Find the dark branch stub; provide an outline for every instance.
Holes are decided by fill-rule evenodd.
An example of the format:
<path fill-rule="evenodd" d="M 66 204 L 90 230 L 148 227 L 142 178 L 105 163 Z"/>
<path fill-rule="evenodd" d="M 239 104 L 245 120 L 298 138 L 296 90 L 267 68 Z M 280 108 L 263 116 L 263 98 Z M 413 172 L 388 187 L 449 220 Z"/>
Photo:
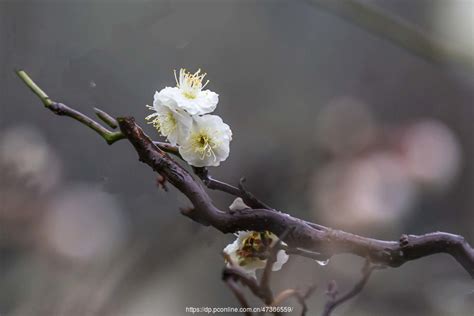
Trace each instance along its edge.
<path fill-rule="evenodd" d="M 222 181 L 214 179 L 209 173 L 208 169 L 204 167 L 192 167 L 195 174 L 199 177 L 206 187 L 212 190 L 216 190 L 224 192 L 234 196 L 242 198 L 245 204 L 252 208 L 256 208 L 273 209 L 267 205 L 259 200 L 252 194 L 244 188 L 243 183 L 246 179 L 241 177 L 238 188 Z"/>

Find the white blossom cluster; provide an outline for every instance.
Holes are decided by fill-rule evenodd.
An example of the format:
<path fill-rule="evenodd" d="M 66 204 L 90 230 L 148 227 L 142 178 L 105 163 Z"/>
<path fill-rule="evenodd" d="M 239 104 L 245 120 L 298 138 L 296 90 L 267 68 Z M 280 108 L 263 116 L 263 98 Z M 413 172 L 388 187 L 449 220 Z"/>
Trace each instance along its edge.
<path fill-rule="evenodd" d="M 261 255 L 267 252 L 273 246 L 274 246 L 278 239 L 276 235 L 268 231 L 261 232 L 251 231 L 239 231 L 236 235 L 236 240 L 225 247 L 224 252 L 228 255 L 232 262 L 236 264 L 247 274 L 255 278 L 256 276 L 256 270 L 265 268 L 267 259 L 261 259 Z M 287 261 L 289 257 L 284 250 L 279 250 L 277 254 L 276 260 L 272 267 L 272 271 L 279 271 Z"/>
<path fill-rule="evenodd" d="M 226 160 L 230 150 L 229 146 L 232 138 L 232 133 L 229 126 L 223 122 L 219 116 L 208 114 L 215 110 L 219 99 L 217 94 L 209 90 L 204 90 L 209 81 L 202 83 L 206 74 L 199 70 L 193 74 L 184 69 L 180 69 L 178 76 L 175 70 L 176 87 L 166 87 L 154 95 L 153 107 L 147 106 L 155 112 L 146 118 L 173 145 L 178 145 L 179 151 L 183 159 L 191 165 L 196 167 L 219 166 L 220 162 Z"/>
<path fill-rule="evenodd" d="M 262 258 L 263 254 L 268 253 L 269 249 L 277 243 L 278 237 L 274 234 L 268 231 L 261 232 L 253 231 L 240 231 L 235 234 L 237 238 L 234 242 L 226 246 L 223 250 L 233 264 L 235 264 L 243 271 L 247 274 L 255 278 L 256 278 L 256 270 L 265 268 L 267 260 Z M 276 260 L 272 266 L 272 271 L 277 271 L 281 269 L 284 264 L 288 261 L 289 257 L 284 250 L 279 250 L 277 253 Z M 230 206 L 229 209 L 233 210 L 237 210 L 245 208 L 249 208 L 242 200 L 241 198 L 237 198 Z M 282 245 L 286 245 L 283 241 Z M 232 264 L 229 261 L 228 265 Z"/>
<path fill-rule="evenodd" d="M 152 107 L 147 107 L 155 112 L 145 118 L 173 145 L 177 145 L 181 156 L 187 163 L 196 167 L 219 166 L 220 162 L 226 160 L 230 151 L 229 147 L 232 137 L 232 133 L 229 126 L 223 122 L 219 116 L 208 114 L 215 110 L 218 102 L 218 94 L 209 90 L 204 90 L 208 82 L 202 83 L 206 74 L 199 70 L 193 74 L 184 69 L 180 69 L 178 76 L 175 70 L 176 87 L 166 87 L 160 91 L 155 93 Z M 224 250 L 230 260 L 246 273 L 254 277 L 256 270 L 264 268 L 266 264 L 266 259 L 262 259 L 262 255 L 266 253 L 278 240 L 277 236 L 268 231 L 261 232 L 251 231 L 241 231 L 236 234 L 237 238 L 234 242 L 228 245 Z M 272 271 L 280 270 L 283 264 L 287 262 L 288 256 L 283 250 L 279 250 Z M 248 208 L 241 198 L 237 198 L 229 208 L 234 210 Z"/>

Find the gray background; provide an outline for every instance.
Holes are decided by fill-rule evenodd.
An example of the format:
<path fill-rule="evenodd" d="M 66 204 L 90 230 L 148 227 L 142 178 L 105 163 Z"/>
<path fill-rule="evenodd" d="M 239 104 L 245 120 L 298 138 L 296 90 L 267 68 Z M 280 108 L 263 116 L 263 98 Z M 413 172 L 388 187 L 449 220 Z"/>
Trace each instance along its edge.
<path fill-rule="evenodd" d="M 219 277 L 223 262 L 219 251 L 233 239 L 212 229 L 198 226 L 179 214 L 178 208 L 188 203 L 174 188 L 167 193 L 157 189 L 154 175 L 137 158 L 130 145 L 123 141 L 108 147 L 97 135 L 69 119 L 52 116 L 15 76 L 14 69 L 23 68 L 54 98 L 92 116 L 92 107 L 99 107 L 114 115 L 133 115 L 151 136 L 158 138 L 157 132 L 143 121 L 155 90 L 174 83 L 172 72 L 174 68 L 204 69 L 209 75 L 209 88 L 221 95 L 216 112 L 231 126 L 234 134 L 230 158 L 212 173 L 233 184 L 246 175 L 249 188 L 264 201 L 291 214 L 328 225 L 334 224 L 312 209 L 311 175 L 324 167 L 327 158 L 318 146 L 318 113 L 335 99 L 345 95 L 365 103 L 379 126 L 401 127 L 419 119 L 434 118 L 444 123 L 458 140 L 463 158 L 457 177 L 442 190 L 423 191 L 405 216 L 394 225 L 342 227 L 364 235 L 395 240 L 403 233 L 417 234 L 440 230 L 461 234 L 474 243 L 473 217 L 474 145 L 473 111 L 474 83 L 473 69 L 430 63 L 305 1 L 0 1 L 0 132 L 4 135 L 18 135 L 44 147 L 50 158 L 39 174 L 16 175 L 6 162 L 2 167 L 0 212 L 0 315 L 185 315 L 185 306 L 234 306 L 238 304 Z M 377 272 L 361 295 L 337 311 L 334 315 L 473 315 L 473 285 L 467 274 L 449 256 L 423 258 L 400 268 Z M 324 268 L 307 259 L 293 258 L 274 278 L 275 289 L 317 283 L 318 289 L 309 303 L 311 314 L 320 314 L 327 280 L 336 279 L 343 293 L 357 279 L 362 260 L 352 256 L 337 256 Z M 68 196 L 67 206 L 74 202 L 86 209 L 93 209 L 96 198 L 113 211 L 106 214 L 69 223 L 61 233 L 76 246 L 103 229 L 116 249 L 100 255 L 65 254 L 50 245 L 48 213 L 61 196 Z M 436 13 L 445 11 L 446 1 L 368 1 L 412 22 L 434 36 L 449 37 L 436 27 Z M 210 192 L 218 205 L 224 208 L 233 200 L 222 193 Z M 456 1 L 465 10 L 474 11 L 473 1 Z M 30 159 L 27 142 L 15 149 Z M 471 42 L 474 32 L 464 34 Z"/>

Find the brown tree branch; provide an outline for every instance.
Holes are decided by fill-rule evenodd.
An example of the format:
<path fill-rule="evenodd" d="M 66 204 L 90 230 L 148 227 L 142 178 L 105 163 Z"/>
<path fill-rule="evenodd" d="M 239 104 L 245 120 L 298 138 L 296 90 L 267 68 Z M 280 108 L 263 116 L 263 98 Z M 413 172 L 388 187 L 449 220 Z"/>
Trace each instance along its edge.
<path fill-rule="evenodd" d="M 206 187 L 212 190 L 216 190 L 224 192 L 237 197 L 240 197 L 241 193 L 239 189 L 236 187 L 221 181 L 214 179 L 209 173 L 208 169 L 204 167 L 193 167 L 194 174 L 199 177 Z"/>
<path fill-rule="evenodd" d="M 432 233 L 419 236 L 415 235 L 403 235 L 399 241 L 386 241 L 363 237 L 342 231 L 329 229 L 325 230 L 318 230 L 301 220 L 283 213 L 262 209 L 248 209 L 233 211 L 228 213 L 214 212 L 208 209 L 203 212 L 198 211 L 184 214 L 192 219 L 203 218 L 214 227 L 225 233 L 229 233 L 244 230 L 250 230 L 261 231 L 268 230 L 278 235 L 284 232 L 287 227 L 296 227 L 284 240 L 291 248 L 304 249 L 320 253 L 323 258 L 328 258 L 335 254 L 350 253 L 369 259 L 374 263 L 386 265 L 392 267 L 397 267 L 409 261 L 439 253 L 447 253 L 454 257 L 473 278 L 474 276 L 474 250 L 461 236 L 440 232 Z M 301 251 L 297 254 L 305 256 L 307 252 Z"/>
<path fill-rule="evenodd" d="M 139 155 L 141 161 L 147 164 L 156 171 L 166 174 L 167 179 L 184 194 L 186 195 L 194 206 L 193 210 L 183 214 L 194 220 L 208 224 L 225 233 L 231 233 L 244 230 L 250 230 L 261 231 L 268 230 L 280 236 L 289 227 L 294 227 L 293 231 L 283 240 L 291 247 L 312 250 L 323 254 L 328 257 L 335 254 L 344 253 L 351 253 L 369 259 L 374 263 L 397 267 L 409 261 L 437 253 L 447 253 L 454 257 L 466 270 L 474 278 L 474 250 L 461 236 L 439 232 L 419 236 L 413 235 L 405 235 L 398 241 L 385 241 L 359 236 L 342 231 L 329 229 L 323 230 L 318 230 L 301 220 L 276 211 L 265 209 L 247 209 L 232 211 L 228 213 L 223 212 L 216 208 L 207 194 L 188 172 L 157 147 L 153 143 L 136 124 L 132 118 L 119 118 L 118 122 L 123 134 L 132 144 Z"/>
<path fill-rule="evenodd" d="M 244 203 L 252 208 L 261 208 L 272 209 L 264 203 L 259 200 L 252 194 L 243 187 L 243 183 L 245 180 L 245 178 L 241 178 L 240 182 L 238 187 L 233 186 L 225 182 L 215 179 L 209 174 L 209 170 L 205 167 L 194 167 L 193 165 L 192 169 L 194 173 L 204 184 L 208 189 L 220 191 L 243 199 Z M 153 143 L 162 150 L 175 156 L 182 159 L 178 147 L 165 142 L 154 141 Z"/>
<path fill-rule="evenodd" d="M 242 183 L 245 182 L 245 178 L 240 179 L 238 188 L 227 183 L 214 179 L 209 173 L 208 169 L 204 167 L 193 167 L 194 173 L 200 178 L 207 188 L 224 192 L 232 195 L 238 197 L 242 198 L 245 204 L 252 208 L 257 208 L 272 209 L 272 208 L 256 198 L 253 194 L 246 190 Z"/>
<path fill-rule="evenodd" d="M 121 132 L 111 132 L 99 123 L 80 112 L 67 106 L 64 104 L 52 101 L 46 93 L 38 86 L 37 86 L 24 70 L 20 70 L 16 72 L 20 78 L 40 99 L 45 107 L 47 108 L 57 115 L 62 116 L 67 116 L 74 119 L 87 126 L 103 137 L 109 145 L 119 140 L 124 138 Z M 102 120 L 106 117 L 100 115 L 106 112 L 99 110 L 101 114 L 97 113 Z"/>
<path fill-rule="evenodd" d="M 263 293 L 265 293 L 265 302 L 268 306 L 274 301 L 273 296 L 270 285 L 270 279 L 272 271 L 273 266 L 277 259 L 278 252 L 282 249 L 282 239 L 286 238 L 286 237 L 293 229 L 292 227 L 288 227 L 278 238 L 274 245 L 270 247 L 266 261 L 264 269 L 260 282 L 260 287 Z"/>
<path fill-rule="evenodd" d="M 25 71 L 19 69 L 16 73 L 23 81 L 40 99 L 47 108 L 57 115 L 70 117 L 89 127 L 105 139 L 108 144 L 112 144 L 115 142 L 125 138 L 121 132 L 113 132 L 109 130 L 96 121 L 85 115 L 63 104 L 51 100 L 47 94 L 31 79 Z M 221 191 L 243 199 L 246 204 L 254 208 L 264 208 L 271 209 L 266 205 L 255 198 L 251 193 L 244 189 L 242 183 L 242 179 L 238 188 L 224 182 L 214 179 L 210 176 L 207 168 L 203 167 L 192 167 L 195 173 L 209 189 Z M 118 127 L 118 121 L 102 109 L 94 108 L 94 111 L 98 117 L 110 127 L 114 129 Z M 153 143 L 162 150 L 181 158 L 178 147 L 165 142 L 154 141 Z"/>
<path fill-rule="evenodd" d="M 266 300 L 266 294 L 261 289 L 256 279 L 248 275 L 239 268 L 231 267 L 226 267 L 223 271 L 223 281 L 227 280 L 228 278 L 232 278 L 240 281 L 244 286 L 248 287 L 253 294 L 257 297 L 264 301 Z"/>
<path fill-rule="evenodd" d="M 25 83 L 41 100 L 46 107 L 58 115 L 63 115 L 71 117 L 92 129 L 100 135 L 110 144 L 120 139 L 125 138 L 131 143 L 138 155 L 140 161 L 146 164 L 184 194 L 194 207 L 181 210 L 183 214 L 193 220 L 205 225 L 209 225 L 224 233 L 231 233 L 248 230 L 259 231 L 270 231 L 278 236 L 282 236 L 282 241 L 289 245 L 286 251 L 313 259 L 316 254 L 324 258 L 328 258 L 335 254 L 350 253 L 367 259 L 374 264 L 397 267 L 409 261 L 434 254 L 443 253 L 449 254 L 460 263 L 469 274 L 474 278 L 474 250 L 462 236 L 439 232 L 422 235 L 404 235 L 397 241 L 386 241 L 368 238 L 310 223 L 275 210 L 264 208 L 233 210 L 229 212 L 223 212 L 216 207 L 205 190 L 193 177 L 190 173 L 168 155 L 160 145 L 153 142 L 136 123 L 132 117 L 123 117 L 116 120 L 121 132 L 111 132 L 100 124 L 81 113 L 63 104 L 52 101 L 29 77 L 25 72 L 19 70 L 18 75 Z M 291 227 L 291 231 L 285 233 Z"/>

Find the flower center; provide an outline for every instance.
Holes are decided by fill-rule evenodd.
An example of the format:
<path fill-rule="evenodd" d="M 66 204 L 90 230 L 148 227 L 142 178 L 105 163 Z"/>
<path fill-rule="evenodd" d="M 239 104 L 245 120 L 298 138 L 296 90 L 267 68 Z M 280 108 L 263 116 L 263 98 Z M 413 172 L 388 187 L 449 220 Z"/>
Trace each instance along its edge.
<path fill-rule="evenodd" d="M 165 135 L 169 135 L 170 134 L 175 130 L 177 126 L 177 122 L 176 119 L 171 111 L 169 111 L 165 114 L 162 114 L 158 116 L 160 121 L 160 128 L 161 132 Z"/>
<path fill-rule="evenodd" d="M 174 73 L 177 86 L 182 92 L 185 97 L 189 99 L 195 99 L 200 91 L 208 84 L 208 80 L 203 84 L 203 80 L 207 73 L 201 73 L 200 69 L 193 74 L 189 72 L 182 68 L 179 72 L 179 79 L 175 69 Z"/>
<path fill-rule="evenodd" d="M 252 232 L 249 236 L 242 240 L 242 244 L 237 252 L 239 259 L 239 265 L 244 266 L 256 260 L 261 260 L 268 248 L 271 244 L 273 240 L 272 239 L 269 232 L 265 231 L 266 232 Z"/>
<path fill-rule="evenodd" d="M 210 135 L 209 131 L 205 130 L 201 130 L 193 135 L 193 143 L 194 151 L 200 155 L 201 159 L 203 159 L 206 157 L 211 157 L 215 160 L 217 159 L 214 150 L 219 144 L 215 139 L 215 138 Z"/>

